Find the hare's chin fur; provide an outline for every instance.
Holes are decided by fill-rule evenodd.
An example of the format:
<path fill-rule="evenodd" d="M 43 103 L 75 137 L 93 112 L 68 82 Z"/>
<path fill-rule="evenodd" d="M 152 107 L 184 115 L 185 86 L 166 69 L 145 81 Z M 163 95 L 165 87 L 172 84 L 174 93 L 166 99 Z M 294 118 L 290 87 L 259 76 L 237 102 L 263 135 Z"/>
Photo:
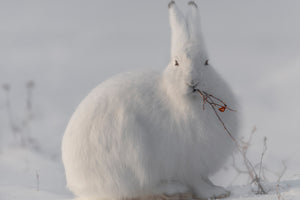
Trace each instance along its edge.
<path fill-rule="evenodd" d="M 187 98 L 191 98 L 199 100 L 200 97 L 199 94 L 196 89 L 191 89 L 193 88 L 189 89 L 188 90 L 186 94 Z"/>

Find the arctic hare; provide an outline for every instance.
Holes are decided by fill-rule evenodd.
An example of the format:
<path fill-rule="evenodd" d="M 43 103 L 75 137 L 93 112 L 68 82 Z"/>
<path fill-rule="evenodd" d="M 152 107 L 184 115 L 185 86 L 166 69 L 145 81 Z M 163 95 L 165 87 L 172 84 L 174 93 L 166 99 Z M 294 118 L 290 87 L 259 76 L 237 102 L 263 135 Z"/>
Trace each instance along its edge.
<path fill-rule="evenodd" d="M 188 3 L 189 10 L 186 18 L 180 11 L 173 0 L 169 4 L 170 23 L 172 32 L 171 61 L 163 73 L 144 71 L 130 72 L 117 75 L 104 82 L 94 89 L 82 102 L 73 115 L 66 129 L 62 145 L 62 156 L 66 174 L 68 188 L 81 198 L 88 199 L 124 199 L 145 198 L 150 196 L 173 195 L 191 192 L 195 198 L 205 199 L 210 198 L 220 198 L 228 196 L 229 192 L 223 188 L 215 185 L 209 180 L 209 176 L 215 173 L 224 163 L 234 148 L 234 143 L 228 135 L 211 107 L 204 103 L 205 109 L 203 109 L 203 99 L 196 90 L 204 91 L 221 99 L 230 106 L 236 107 L 237 102 L 230 88 L 208 62 L 208 58 L 201 35 L 197 5 L 192 1 Z M 226 111 L 219 114 L 233 136 L 237 136 L 238 118 L 235 112 Z"/>

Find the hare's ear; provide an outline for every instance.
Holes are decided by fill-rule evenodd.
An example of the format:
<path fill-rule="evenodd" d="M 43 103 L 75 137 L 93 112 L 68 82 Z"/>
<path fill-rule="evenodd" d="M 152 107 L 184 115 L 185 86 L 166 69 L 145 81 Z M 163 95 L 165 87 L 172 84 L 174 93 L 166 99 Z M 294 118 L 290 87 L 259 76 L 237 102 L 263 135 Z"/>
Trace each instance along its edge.
<path fill-rule="evenodd" d="M 171 56 L 173 57 L 176 53 L 177 51 L 181 49 L 182 45 L 185 44 L 189 37 L 188 28 L 186 20 L 181 12 L 178 8 L 173 0 L 169 3 L 168 8 L 169 6 L 169 12 L 171 31 L 171 35 L 172 33 L 171 40 Z"/>
<path fill-rule="evenodd" d="M 187 17 L 187 22 L 190 35 L 190 39 L 194 42 L 198 43 L 198 45 L 204 46 L 202 32 L 201 33 L 200 21 L 200 17 L 199 10 L 197 4 L 193 1 L 189 1 L 188 3 L 189 9 Z"/>

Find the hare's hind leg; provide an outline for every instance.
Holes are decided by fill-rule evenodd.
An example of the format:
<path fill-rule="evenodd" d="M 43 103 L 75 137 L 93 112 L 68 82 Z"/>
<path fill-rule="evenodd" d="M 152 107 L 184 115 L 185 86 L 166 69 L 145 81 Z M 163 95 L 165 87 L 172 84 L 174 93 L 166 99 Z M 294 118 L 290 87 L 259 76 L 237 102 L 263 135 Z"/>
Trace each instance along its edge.
<path fill-rule="evenodd" d="M 124 198 L 121 200 L 191 200 L 192 198 L 192 193 L 190 189 L 186 186 L 180 183 L 171 181 L 173 182 L 163 182 L 157 185 L 151 193 L 153 193 L 150 195 L 133 198 Z"/>
<path fill-rule="evenodd" d="M 160 183 L 157 187 L 156 191 L 154 192 L 157 194 L 154 199 L 157 200 L 187 200 L 191 199 L 192 195 L 191 190 L 185 185 L 181 183 L 174 181 L 168 181 L 166 182 Z"/>
<path fill-rule="evenodd" d="M 177 194 L 171 195 L 167 195 L 163 194 L 159 195 L 147 196 L 138 198 L 124 199 L 121 200 L 192 200 L 193 197 L 192 196 L 191 192 L 186 192 L 188 193 Z"/>
<path fill-rule="evenodd" d="M 161 183 L 154 189 L 153 194 L 150 195 L 133 198 L 124 198 L 121 200 L 191 200 L 193 196 L 192 197 L 192 192 L 186 186 L 176 182 L 163 182 L 165 183 Z"/>
<path fill-rule="evenodd" d="M 227 191 L 225 188 L 218 186 L 215 185 L 207 178 L 199 180 L 195 186 L 194 184 L 193 193 L 193 199 L 207 200 L 208 199 L 221 199 L 230 196 L 230 191 Z"/>

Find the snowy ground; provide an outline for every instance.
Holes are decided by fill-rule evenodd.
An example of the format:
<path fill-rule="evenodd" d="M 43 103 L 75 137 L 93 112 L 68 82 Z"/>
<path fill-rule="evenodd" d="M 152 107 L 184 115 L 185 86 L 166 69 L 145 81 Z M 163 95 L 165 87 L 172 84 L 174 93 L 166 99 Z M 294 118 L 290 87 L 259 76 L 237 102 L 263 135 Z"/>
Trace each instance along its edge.
<path fill-rule="evenodd" d="M 2 88 L 0 92 L 0 200 L 24 199 L 73 199 L 65 187 L 65 178 L 60 156 L 61 139 L 68 120 L 78 104 L 87 93 L 99 83 L 114 74 L 136 68 L 150 68 L 162 71 L 169 61 L 169 47 L 170 43 L 167 6 L 168 1 L 149 1 L 133 0 L 129 3 L 125 1 L 61 1 L 57 0 L 43 1 L 30 0 L 22 2 L 15 0 L 0 1 L 0 84 Z M 239 98 L 242 106 L 243 122 L 242 134 L 248 136 L 254 126 L 258 127 L 248 154 L 255 164 L 259 159 L 262 148 L 262 140 L 265 135 L 268 139 L 268 150 L 264 160 L 265 166 L 276 173 L 282 169 L 281 161 L 286 160 L 287 170 L 282 179 L 283 188 L 281 194 L 286 199 L 300 199 L 300 149 L 299 122 L 300 106 L 299 80 L 300 68 L 300 28 L 299 24 L 300 14 L 300 2 L 296 0 L 267 0 L 263 1 L 229 0 L 224 1 L 212 0 L 208 1 L 198 0 L 202 17 L 203 30 L 210 55 L 210 61 L 232 86 Z M 266 196 L 253 196 L 248 187 L 234 186 L 232 199 L 277 199 L 276 193 Z M 226 173 L 222 171 L 213 178 L 216 183 L 228 186 L 233 178 L 235 170 L 227 169 Z M 243 185 L 246 179 L 242 177 L 232 185 Z M 28 92 L 32 89 L 29 102 L 33 105 L 28 106 Z M 34 81 L 34 87 L 27 84 L 30 80 Z M 7 101 L 8 85 L 10 110 Z M 277 177 L 271 177 L 270 182 L 274 181 Z M 185 1 L 181 0 L 178 4 L 183 5 Z"/>

